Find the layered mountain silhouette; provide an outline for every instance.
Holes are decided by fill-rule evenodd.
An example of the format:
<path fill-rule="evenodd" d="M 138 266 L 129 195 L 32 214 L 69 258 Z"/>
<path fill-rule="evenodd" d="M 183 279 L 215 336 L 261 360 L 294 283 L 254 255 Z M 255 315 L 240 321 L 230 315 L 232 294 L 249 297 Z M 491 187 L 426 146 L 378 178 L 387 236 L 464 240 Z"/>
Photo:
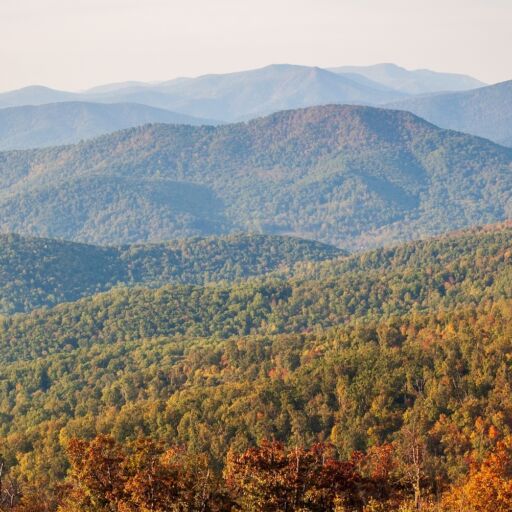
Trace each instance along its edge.
<path fill-rule="evenodd" d="M 419 94 L 443 91 L 460 91 L 478 88 L 487 85 L 467 75 L 435 72 L 427 69 L 409 70 L 391 63 L 384 63 L 368 66 L 343 66 L 335 68 L 329 70 L 341 74 L 351 73 L 365 77 L 373 81 L 384 85 L 401 92 L 414 95 Z"/>
<path fill-rule="evenodd" d="M 436 91 L 463 90 L 484 85 L 469 76 L 438 73 L 426 70 L 410 71 L 391 64 L 385 64 L 367 67 L 345 67 L 328 70 L 315 67 L 282 64 L 234 73 L 201 76 L 196 78 L 181 78 L 160 83 L 128 82 L 106 84 L 78 93 L 55 90 L 40 86 L 34 86 L 0 94 L 0 149 L 20 149 L 72 143 L 120 129 L 138 126 L 151 122 L 191 124 L 218 124 L 252 119 L 282 110 L 329 104 L 383 105 L 407 100 L 411 94 Z"/>
<path fill-rule="evenodd" d="M 391 104 L 392 107 L 410 111 L 440 126 L 469 133 L 490 139 L 499 143 L 512 146 L 512 81 L 507 81 L 502 83 L 465 92 L 430 95 L 412 98 Z"/>
<path fill-rule="evenodd" d="M 332 103 L 380 104 L 402 98 L 403 94 L 359 75 L 334 73 L 320 68 L 282 64 L 269 66 L 259 69 L 226 74 L 200 76 L 196 78 L 182 78 L 155 84 L 132 82 L 105 85 L 80 93 L 69 93 L 41 87 L 31 87 L 7 93 L 0 94 L 0 107 L 31 105 L 69 101 L 84 101 L 100 103 L 136 103 L 179 112 L 183 114 L 222 121 L 235 121 L 265 115 L 279 110 Z"/>
<path fill-rule="evenodd" d="M 146 87 L 122 89 L 103 94 L 102 99 L 111 101 L 118 93 L 145 103 L 156 100 L 148 96 L 155 93 L 164 94 L 167 98 L 165 107 L 195 116 L 234 121 L 257 117 L 281 110 L 332 103 L 382 104 L 389 98 L 398 99 L 402 94 L 367 80 L 356 79 L 352 76 L 337 75 L 321 68 L 313 67 L 285 65 L 272 65 L 261 69 L 220 75 L 208 75 L 196 78 L 172 80 L 150 88 Z"/>
<path fill-rule="evenodd" d="M 73 146 L 0 153 L 0 227 L 1 231 L 106 244 L 132 243 L 245 231 L 292 235 L 319 240 L 352 249 L 437 233 L 470 225 L 498 221 L 512 214 L 512 150 L 473 136 L 441 129 L 409 113 L 368 107 L 332 105 L 280 112 L 251 122 L 219 126 L 191 126 L 153 125 L 122 131 Z"/>
<path fill-rule="evenodd" d="M 201 119 L 165 110 L 137 104 L 104 104 L 81 102 L 63 102 L 41 105 L 5 108 L 0 110 L 0 150 L 7 149 L 22 149 L 74 143 L 84 139 L 91 138 L 110 132 L 154 122 L 162 123 L 198 125 L 203 124 L 211 124 L 211 121 Z"/>
<path fill-rule="evenodd" d="M 7 92 L 0 93 L 0 108 L 30 105 L 38 105 L 57 102 L 70 101 L 77 98 L 78 95 L 75 93 L 57 90 L 42 86 L 36 86 L 30 86 Z"/>

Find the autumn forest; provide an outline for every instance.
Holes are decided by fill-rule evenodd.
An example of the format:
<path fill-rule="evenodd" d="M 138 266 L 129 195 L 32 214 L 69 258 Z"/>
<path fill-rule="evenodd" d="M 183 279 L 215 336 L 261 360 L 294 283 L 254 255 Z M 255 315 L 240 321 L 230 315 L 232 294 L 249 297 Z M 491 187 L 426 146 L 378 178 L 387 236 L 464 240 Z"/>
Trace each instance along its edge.
<path fill-rule="evenodd" d="M 512 512 L 512 58 L 512 0 L 143 0 L 0 0 L 0 479 L 0 512 Z"/>
<path fill-rule="evenodd" d="M 277 239 L 233 238 L 220 246 L 198 239 L 185 247 L 197 260 L 196 271 L 213 263 L 206 255 L 221 250 L 225 269 L 230 257 L 238 271 L 222 281 L 194 284 L 175 283 L 146 288 L 126 284 L 77 301 L 0 318 L 1 468 L 1 507 L 15 511 L 314 510 L 372 511 L 409 510 L 461 511 L 466 510 L 509 510 L 512 498 L 512 406 L 510 356 L 512 333 L 512 227 L 502 224 L 354 255 L 283 239 L 287 263 L 279 266 L 255 256 L 259 250 L 266 254 Z M 2 246 L 3 259 L 23 267 L 34 254 L 27 246 L 40 250 L 39 266 L 45 268 L 44 241 L 10 238 Z M 154 265 L 174 259 L 159 246 L 136 250 L 138 266 L 150 274 Z M 59 247 L 60 252 L 76 250 L 70 244 Z M 33 278 L 24 285 L 32 297 Z M 126 269 L 117 256 L 110 263 Z M 81 286 L 87 289 L 87 274 L 82 274 Z M 244 260 L 244 250 L 254 256 Z"/>

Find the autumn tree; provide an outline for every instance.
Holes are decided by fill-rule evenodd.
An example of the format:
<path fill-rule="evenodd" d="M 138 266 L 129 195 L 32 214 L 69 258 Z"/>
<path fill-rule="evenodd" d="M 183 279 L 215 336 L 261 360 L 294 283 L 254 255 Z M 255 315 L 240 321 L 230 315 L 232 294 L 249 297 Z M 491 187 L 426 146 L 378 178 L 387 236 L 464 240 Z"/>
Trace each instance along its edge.
<path fill-rule="evenodd" d="M 69 443 L 68 452 L 71 465 L 70 475 L 59 512 L 100 512 L 104 511 L 127 512 L 183 512 L 187 511 L 211 512 L 228 510 L 229 500 L 219 489 L 205 458 L 198 456 L 191 456 L 176 448 L 167 449 L 161 444 L 145 438 L 123 447 L 119 446 L 110 436 L 99 436 L 91 441 L 73 440 Z"/>
<path fill-rule="evenodd" d="M 156 511 L 167 512 L 224 510 L 227 498 L 220 493 L 213 474 L 208 466 L 208 462 L 204 457 L 191 455 L 178 448 L 165 449 L 161 444 L 145 438 L 136 442 L 134 448 L 124 461 L 122 469 L 125 477 L 124 496 L 120 510 L 122 512 L 152 512 Z"/>
<path fill-rule="evenodd" d="M 264 442 L 258 447 L 252 448 L 240 455 L 229 453 L 226 470 L 226 479 L 228 487 L 243 511 L 296 511 L 300 510 L 321 511 L 335 510 L 336 505 L 356 506 L 359 500 L 357 490 L 361 479 L 352 462 L 341 462 L 328 455 L 327 447 L 323 445 L 316 445 L 309 449 L 296 448 L 288 450 L 279 442 Z"/>
<path fill-rule="evenodd" d="M 508 436 L 503 440 L 498 442 L 494 450 L 484 460 L 480 465 L 473 464 L 467 479 L 462 485 L 454 486 L 444 499 L 445 507 L 452 512 L 509 512 L 512 508 L 512 436 Z"/>
<path fill-rule="evenodd" d="M 9 472 L 5 459 L 0 456 L 0 511 L 14 510 L 22 496 L 22 490 L 18 479 Z"/>
<path fill-rule="evenodd" d="M 120 448 L 112 437 L 101 435 L 90 441 L 73 439 L 69 442 L 67 450 L 71 468 L 68 491 L 58 512 L 94 511 L 99 512 L 116 511 L 118 504 L 122 501 L 126 479 L 122 471 L 122 465 L 125 460 Z"/>
<path fill-rule="evenodd" d="M 392 444 L 387 443 L 382 445 L 375 445 L 369 448 L 366 453 L 354 454 L 353 459 L 361 473 L 371 482 L 371 493 L 376 499 L 383 500 L 389 498 L 395 488 L 396 480 L 396 472 L 399 464 L 397 460 L 395 448 Z"/>
<path fill-rule="evenodd" d="M 420 407 L 419 404 L 423 404 L 423 400 L 419 398 L 416 403 L 418 407 L 409 411 L 404 414 L 404 423 L 397 436 L 395 446 L 398 464 L 397 469 L 403 483 L 411 488 L 414 494 L 414 510 L 421 510 L 425 483 L 433 481 L 432 475 L 433 469 L 433 460 L 429 451 L 429 440 L 427 434 L 428 430 L 424 407 Z"/>

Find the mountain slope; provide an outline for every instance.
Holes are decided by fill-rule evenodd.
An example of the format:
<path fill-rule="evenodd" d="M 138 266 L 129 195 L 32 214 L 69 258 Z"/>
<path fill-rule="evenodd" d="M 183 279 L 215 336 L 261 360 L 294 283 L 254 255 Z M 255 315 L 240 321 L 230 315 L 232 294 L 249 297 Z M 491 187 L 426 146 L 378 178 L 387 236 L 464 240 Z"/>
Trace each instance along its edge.
<path fill-rule="evenodd" d="M 147 437 L 187 449 L 185 453 L 200 454 L 222 469 L 227 454 L 273 438 L 295 448 L 301 443 L 328 442 L 347 458 L 352 451 L 384 446 L 377 454 L 377 466 L 408 431 L 412 422 L 432 469 L 425 477 L 427 483 L 458 481 L 473 457 L 489 448 L 489 429 L 497 439 L 512 421 L 511 377 L 508 358 L 512 348 L 512 230 L 504 226 L 459 234 L 307 266 L 303 274 L 288 280 L 260 279 L 228 286 L 168 286 L 158 290 L 118 289 L 70 304 L 0 319 L 0 435 L 5 441 L 3 456 L 21 475 L 50 487 L 64 478 L 68 468 L 64 451 L 71 438 L 89 439 L 99 433 L 112 435 L 119 443 Z M 410 450 L 410 435 L 403 443 Z"/>
<path fill-rule="evenodd" d="M 287 65 L 273 65 L 261 69 L 222 75 L 208 75 L 191 79 L 182 79 L 165 82 L 152 89 L 168 95 L 172 98 L 167 108 L 192 115 L 233 121 L 257 117 L 281 110 L 333 103 L 341 103 L 376 104 L 385 102 L 387 97 L 398 98 L 400 94 L 367 81 L 355 80 L 351 77 L 338 75 L 319 68 Z"/>
<path fill-rule="evenodd" d="M 333 247 L 314 242 L 284 237 L 257 235 L 239 235 L 217 238 L 196 238 L 161 244 L 114 247 L 102 247 L 48 239 L 27 238 L 16 235 L 1 235 L 0 240 L 0 314 L 25 311 L 44 306 L 52 306 L 58 303 L 71 301 L 109 289 L 117 285 L 132 286 L 136 285 L 155 286 L 170 283 L 204 284 L 217 281 L 234 281 L 271 272 L 280 268 L 290 268 L 298 262 L 314 262 L 337 257 L 343 253 Z"/>
<path fill-rule="evenodd" d="M 343 66 L 335 68 L 331 68 L 330 71 L 343 74 L 348 73 L 353 73 L 365 76 L 367 78 L 404 93 L 413 94 L 421 94 L 445 91 L 460 91 L 478 88 L 486 85 L 470 76 L 450 73 L 440 73 L 425 69 L 413 70 L 409 70 L 390 63 L 383 63 L 370 66 Z"/>
<path fill-rule="evenodd" d="M 433 95 L 407 99 L 391 104 L 390 107 L 410 111 L 430 121 L 439 126 L 469 133 L 490 139 L 498 143 L 512 146 L 512 81 L 508 81 L 466 92 Z"/>
<path fill-rule="evenodd" d="M 216 235 L 233 231 L 232 223 L 226 218 L 222 203 L 212 190 L 199 184 L 157 178 L 133 177 L 97 173 L 72 176 L 63 180 L 33 179 L 0 194 L 0 210 L 14 212 L 0 222 L 4 232 L 16 232 L 36 236 L 91 242 L 103 244 L 134 243 L 144 241 L 155 241 L 193 236 Z"/>
<path fill-rule="evenodd" d="M 476 305 L 489 300 L 512 299 L 512 228 L 504 226 L 496 229 L 475 231 L 371 252 L 309 266 L 289 279 L 262 278 L 234 284 L 223 283 L 213 286 L 171 285 L 156 289 L 120 288 L 47 310 L 37 310 L 28 314 L 5 317 L 0 325 L 0 362 L 30 359 L 62 351 L 62 340 L 73 339 L 75 347 L 90 348 L 128 339 L 146 339 L 160 337 L 204 337 L 215 336 L 222 338 L 252 334 L 290 334 L 337 326 L 353 319 L 389 318 L 465 305 Z"/>
<path fill-rule="evenodd" d="M 279 113 L 247 123 L 212 127 L 154 125 L 123 131 L 74 146 L 32 151 L 0 153 L 0 227 L 1 231 L 106 244 L 119 244 L 248 230 L 310 238 L 349 248 L 357 248 L 506 219 L 512 212 L 512 151 L 469 135 L 442 130 L 408 113 L 366 107 L 344 106 L 324 106 Z"/>
<path fill-rule="evenodd" d="M 11 149 L 22 149 L 75 143 L 81 140 L 122 129 L 155 122 L 162 123 L 199 125 L 209 123 L 204 120 L 164 110 L 136 104 L 98 104 L 83 102 L 63 102 L 34 106 L 28 106 L 0 109 L 0 150 Z"/>

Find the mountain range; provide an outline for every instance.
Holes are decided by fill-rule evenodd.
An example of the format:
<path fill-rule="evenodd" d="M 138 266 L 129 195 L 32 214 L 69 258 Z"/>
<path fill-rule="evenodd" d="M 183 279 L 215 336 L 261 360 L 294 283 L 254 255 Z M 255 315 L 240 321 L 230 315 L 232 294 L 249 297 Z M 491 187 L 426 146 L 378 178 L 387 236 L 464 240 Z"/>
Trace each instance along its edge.
<path fill-rule="evenodd" d="M 443 91 L 461 91 L 479 88 L 485 86 L 486 84 L 470 76 L 451 73 L 443 73 L 432 71 L 427 69 L 409 70 L 391 63 L 384 63 L 368 66 L 343 66 L 329 69 L 330 71 L 342 74 L 351 73 L 365 77 L 375 82 L 385 85 L 391 89 L 412 95 L 431 93 Z"/>
<path fill-rule="evenodd" d="M 258 117 L 282 110 L 332 103 L 357 104 L 380 104 L 403 97 L 403 94 L 366 79 L 356 78 L 352 75 L 336 74 L 317 67 L 285 65 L 272 65 L 260 69 L 220 75 L 207 75 L 196 78 L 184 78 L 161 83 L 155 86 L 125 88 L 103 93 L 97 97 L 103 101 L 113 101 L 119 95 L 149 104 L 149 95 L 158 93 L 166 96 L 166 108 L 191 115 L 233 122 Z"/>
<path fill-rule="evenodd" d="M 317 240 L 351 250 L 504 219 L 512 213 L 512 150 L 473 136 L 441 129 L 409 113 L 368 107 L 330 105 L 282 112 L 248 122 L 218 126 L 152 125 L 118 132 L 72 146 L 0 153 L 0 227 L 1 231 L 101 244 L 125 244 L 246 231 L 290 235 Z"/>
<path fill-rule="evenodd" d="M 426 119 L 439 126 L 469 133 L 490 139 L 501 144 L 512 146 L 512 80 L 469 91 L 420 96 L 408 98 L 397 102 L 391 103 L 388 107 L 406 110 Z"/>
<path fill-rule="evenodd" d="M 329 69 L 281 64 L 258 69 L 226 74 L 206 75 L 195 78 L 181 78 L 157 83 L 127 82 L 102 85 L 79 93 L 55 90 L 40 86 L 32 86 L 0 95 L 0 149 L 20 149 L 72 143 L 120 129 L 138 126 L 151 122 L 193 124 L 217 124 L 251 119 L 282 110 L 327 104 L 345 104 L 378 105 L 399 103 L 418 93 L 452 90 L 462 91 L 486 85 L 471 77 L 425 70 L 407 70 L 393 64 L 382 64 L 366 67 L 342 67 Z M 501 106 L 499 102 L 492 105 L 491 113 Z"/>
<path fill-rule="evenodd" d="M 143 105 L 118 103 L 114 104 L 103 104 L 83 102 L 64 102 L 32 106 L 13 107 L 0 109 L 0 150 L 9 149 L 23 149 L 74 143 L 125 128 L 153 123 L 188 124 L 192 125 L 211 124 L 211 121 L 203 120 L 182 114 Z"/>
<path fill-rule="evenodd" d="M 178 112 L 187 115 L 223 121 L 234 121 L 256 117 L 280 110 L 330 103 L 347 103 L 380 104 L 402 98 L 405 94 L 359 75 L 351 73 L 344 75 L 316 67 L 289 65 L 272 65 L 258 69 L 233 73 L 201 76 L 196 78 L 181 78 L 154 84 L 137 82 L 128 82 L 101 86 L 79 93 L 61 91 L 35 86 L 0 94 L 0 108 L 74 101 L 84 101 L 98 103 L 136 103 Z"/>
<path fill-rule="evenodd" d="M 337 72 L 293 66 L 275 66 L 251 72 L 159 83 L 108 84 L 79 95 L 35 88 L 19 92 L 18 100 L 37 104 L 0 109 L 0 139 L 19 148 L 38 144 L 48 147 L 0 151 L 0 506 L 16 512 L 175 510 L 444 510 L 510 510 L 512 397 L 512 200 L 512 148 L 504 146 L 509 140 L 509 83 L 461 92 L 431 92 L 438 87 L 464 89 L 476 85 L 470 78 L 409 71 L 388 65 Z M 370 97 L 385 106 L 338 104 L 338 100 L 364 104 Z M 407 110 L 421 109 L 429 121 Z M 161 102 L 165 108 L 148 106 L 144 101 Z M 309 106 L 317 100 L 334 104 Z"/>

